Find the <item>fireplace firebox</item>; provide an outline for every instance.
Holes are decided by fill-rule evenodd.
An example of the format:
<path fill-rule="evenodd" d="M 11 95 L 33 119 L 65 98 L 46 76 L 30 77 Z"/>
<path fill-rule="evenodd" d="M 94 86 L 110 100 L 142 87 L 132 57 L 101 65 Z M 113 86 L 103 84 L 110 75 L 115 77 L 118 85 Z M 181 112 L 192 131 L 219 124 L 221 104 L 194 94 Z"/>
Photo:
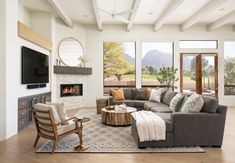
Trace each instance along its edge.
<path fill-rule="evenodd" d="M 61 97 L 76 96 L 82 96 L 83 94 L 83 85 L 81 84 L 61 84 L 60 87 L 60 95 Z"/>

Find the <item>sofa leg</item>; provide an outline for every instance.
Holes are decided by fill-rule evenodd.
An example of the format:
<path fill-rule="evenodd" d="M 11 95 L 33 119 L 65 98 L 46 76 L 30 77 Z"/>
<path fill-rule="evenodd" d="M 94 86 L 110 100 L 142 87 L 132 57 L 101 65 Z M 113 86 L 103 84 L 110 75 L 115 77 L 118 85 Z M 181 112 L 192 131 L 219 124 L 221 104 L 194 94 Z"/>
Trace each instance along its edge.
<path fill-rule="evenodd" d="M 146 149 L 146 147 L 137 147 L 140 149 Z"/>
<path fill-rule="evenodd" d="M 221 148 L 221 145 L 214 145 L 211 147 L 217 148 Z"/>

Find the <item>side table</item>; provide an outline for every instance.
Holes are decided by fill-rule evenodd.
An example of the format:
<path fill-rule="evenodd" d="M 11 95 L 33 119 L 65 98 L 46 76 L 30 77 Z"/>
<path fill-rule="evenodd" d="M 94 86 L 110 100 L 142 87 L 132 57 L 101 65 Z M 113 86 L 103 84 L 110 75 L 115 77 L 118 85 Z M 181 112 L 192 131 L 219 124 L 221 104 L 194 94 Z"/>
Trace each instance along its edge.
<path fill-rule="evenodd" d="M 96 101 L 97 114 L 101 114 L 101 109 L 106 107 L 107 105 L 108 107 L 108 97 L 110 96 L 103 96 L 105 97 L 97 98 Z"/>

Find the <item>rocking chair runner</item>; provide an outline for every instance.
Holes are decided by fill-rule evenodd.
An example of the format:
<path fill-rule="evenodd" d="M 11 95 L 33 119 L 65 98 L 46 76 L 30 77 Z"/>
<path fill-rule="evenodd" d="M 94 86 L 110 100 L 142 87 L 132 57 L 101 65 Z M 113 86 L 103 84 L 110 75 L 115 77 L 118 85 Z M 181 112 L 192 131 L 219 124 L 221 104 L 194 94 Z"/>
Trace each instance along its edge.
<path fill-rule="evenodd" d="M 36 104 L 33 109 L 33 114 L 35 121 L 37 132 L 36 140 L 35 141 L 34 146 L 35 148 L 37 144 L 40 137 L 47 139 L 54 140 L 53 146 L 52 149 L 52 154 L 54 153 L 57 141 L 58 141 L 69 135 L 74 133 L 78 135 L 80 140 L 80 145 L 75 148 L 78 150 L 83 150 L 82 131 L 82 119 L 77 119 L 79 118 L 75 117 L 70 118 L 63 122 L 63 123 L 68 122 L 66 125 L 62 125 L 59 116 L 55 107 L 56 106 L 51 105 L 41 104 Z"/>

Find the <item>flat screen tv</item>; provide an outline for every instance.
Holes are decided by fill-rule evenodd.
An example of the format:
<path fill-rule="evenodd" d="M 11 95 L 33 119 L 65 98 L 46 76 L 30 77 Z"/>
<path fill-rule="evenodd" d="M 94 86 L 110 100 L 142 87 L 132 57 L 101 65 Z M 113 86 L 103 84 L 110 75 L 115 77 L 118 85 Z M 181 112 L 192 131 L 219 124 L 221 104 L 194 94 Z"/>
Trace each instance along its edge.
<path fill-rule="evenodd" d="M 48 68 L 49 62 L 48 55 L 38 52 L 29 48 L 22 46 L 22 84 L 26 84 L 47 83 L 49 82 L 49 66 Z"/>

